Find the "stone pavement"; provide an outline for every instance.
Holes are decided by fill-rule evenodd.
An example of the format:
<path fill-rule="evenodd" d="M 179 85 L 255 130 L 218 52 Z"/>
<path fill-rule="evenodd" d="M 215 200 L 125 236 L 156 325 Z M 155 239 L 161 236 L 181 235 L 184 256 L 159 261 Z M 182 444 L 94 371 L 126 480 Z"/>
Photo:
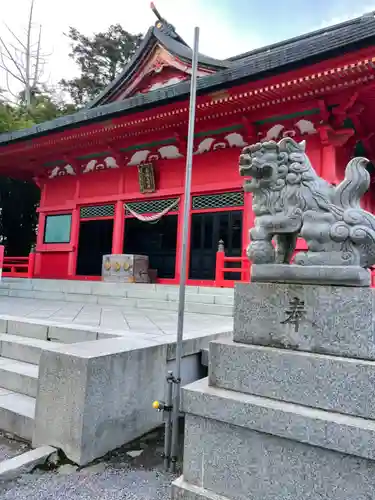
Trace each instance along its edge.
<path fill-rule="evenodd" d="M 26 474 L 16 480 L 0 483 L 0 494 L 1 500 L 143 500 L 170 500 L 170 486 L 172 482 L 180 472 L 180 464 L 178 464 L 179 473 L 174 474 L 163 472 L 163 428 L 134 442 L 120 448 L 85 468 L 79 469 L 75 466 L 68 464 L 60 466 L 57 470 L 37 470 L 31 474 Z M 131 451 L 135 452 L 133 457 Z"/>
<path fill-rule="evenodd" d="M 116 306 L 108 306 L 93 304 L 35 299 L 29 299 L 13 297 L 0 297 L 0 316 L 15 316 L 48 323 L 74 327 L 85 327 L 94 328 L 103 333 L 111 333 L 128 335 L 133 332 L 146 335 L 153 339 L 157 338 L 173 342 L 175 338 L 177 326 L 177 312 L 162 310 L 150 310 Z M 232 330 L 233 318 L 208 314 L 185 313 L 184 338 L 193 338 L 199 335 L 219 333 Z"/>
<path fill-rule="evenodd" d="M 0 463 L 2 461 L 24 453 L 29 450 L 29 445 L 24 442 L 10 438 L 9 436 L 1 432 L 0 433 Z"/>

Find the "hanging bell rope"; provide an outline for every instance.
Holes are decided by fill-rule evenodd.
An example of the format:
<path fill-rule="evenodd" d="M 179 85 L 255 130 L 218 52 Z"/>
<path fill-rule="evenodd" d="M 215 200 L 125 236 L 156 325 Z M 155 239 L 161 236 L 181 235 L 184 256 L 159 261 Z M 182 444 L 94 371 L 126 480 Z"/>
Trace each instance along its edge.
<path fill-rule="evenodd" d="M 129 205 L 125 203 L 125 207 L 131 215 L 142 222 L 155 223 L 159 222 L 159 220 L 179 204 L 180 198 L 178 198 L 172 202 L 169 206 L 159 213 L 154 214 L 148 216 L 140 214 L 135 211 L 131 209 Z"/>

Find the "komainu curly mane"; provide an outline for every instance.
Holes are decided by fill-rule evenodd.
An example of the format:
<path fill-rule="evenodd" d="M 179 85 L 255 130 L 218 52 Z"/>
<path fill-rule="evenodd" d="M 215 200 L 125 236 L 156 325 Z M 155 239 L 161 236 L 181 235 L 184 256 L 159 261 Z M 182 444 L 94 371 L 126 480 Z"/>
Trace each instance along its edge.
<path fill-rule="evenodd" d="M 375 219 L 373 215 L 361 209 L 359 200 L 369 187 L 369 175 L 365 167 L 368 161 L 364 158 L 355 158 L 348 164 L 344 181 L 337 188 L 318 176 L 305 152 L 305 142 L 298 143 L 290 138 L 285 138 L 277 143 L 273 141 L 260 143 L 244 148 L 240 156 L 239 167 L 241 175 L 250 178 L 245 181 L 244 190 L 253 193 L 253 210 L 255 214 L 255 225 L 250 231 L 251 242 L 248 248 L 249 258 L 255 263 L 289 263 L 295 248 L 296 239 L 299 235 L 306 239 L 309 251 L 297 255 L 295 263 L 303 264 L 360 265 L 366 267 L 375 263 L 375 250 L 370 252 L 364 247 L 375 244 Z M 276 243 L 276 250 L 272 243 L 273 239 Z"/>

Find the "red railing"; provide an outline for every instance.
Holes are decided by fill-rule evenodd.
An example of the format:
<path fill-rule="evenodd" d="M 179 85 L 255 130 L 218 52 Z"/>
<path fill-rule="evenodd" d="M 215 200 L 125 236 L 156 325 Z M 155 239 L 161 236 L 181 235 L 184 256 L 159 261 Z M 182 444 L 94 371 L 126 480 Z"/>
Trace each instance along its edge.
<path fill-rule="evenodd" d="M 15 277 L 32 278 L 34 273 L 35 253 L 30 253 L 28 257 L 4 257 L 4 246 L 0 246 L 0 261 L 2 272 L 2 276 L 9 277 Z"/>
<path fill-rule="evenodd" d="M 247 257 L 226 257 L 224 246 L 222 241 L 220 241 L 218 250 L 216 254 L 215 284 L 218 287 L 234 287 L 234 284 L 239 281 L 249 282 L 251 273 L 251 264 Z M 303 250 L 307 250 L 307 246 L 304 240 L 298 238 L 295 254 Z M 241 273 L 241 280 L 232 280 L 225 277 L 225 273 Z M 375 269 L 371 269 L 371 287 L 375 289 Z M 239 267 L 233 267 L 229 268 L 224 265 L 231 262 L 241 263 Z"/>
<path fill-rule="evenodd" d="M 216 287 L 234 287 L 235 281 L 242 281 L 246 282 L 250 281 L 250 260 L 246 257 L 229 257 L 225 255 L 225 251 L 224 246 L 222 241 L 220 241 L 218 250 L 216 254 L 215 282 Z M 241 276 L 240 280 L 227 279 L 225 276 L 225 273 L 237 273 Z M 237 267 L 227 267 L 226 264 L 228 263 L 237 263 L 241 264 Z"/>

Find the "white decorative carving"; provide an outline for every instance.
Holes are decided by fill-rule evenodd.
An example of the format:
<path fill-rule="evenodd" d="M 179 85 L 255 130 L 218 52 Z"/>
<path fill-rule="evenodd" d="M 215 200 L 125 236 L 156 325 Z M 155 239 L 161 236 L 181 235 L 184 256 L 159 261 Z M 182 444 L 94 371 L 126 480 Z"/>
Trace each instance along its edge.
<path fill-rule="evenodd" d="M 119 167 L 115 159 L 115 158 L 109 156 L 104 159 L 103 163 L 98 162 L 98 160 L 94 159 L 90 160 L 85 167 L 82 172 L 83 174 L 94 171 L 107 169 L 118 168 L 120 168 Z"/>
<path fill-rule="evenodd" d="M 284 130 L 282 134 L 282 136 L 283 138 L 288 137 L 295 137 L 297 133 L 294 129 L 287 129 L 289 130 Z"/>
<path fill-rule="evenodd" d="M 199 144 L 197 149 L 195 152 L 195 154 L 201 154 L 210 151 L 216 139 L 208 137 L 204 139 L 203 139 L 200 144 Z"/>
<path fill-rule="evenodd" d="M 50 180 L 51 179 L 58 176 L 71 175 L 76 175 L 76 174 L 73 168 L 70 164 L 68 164 L 63 167 L 59 167 L 59 166 L 54 167 L 49 176 Z"/>
<path fill-rule="evenodd" d="M 266 135 L 264 140 L 268 141 L 271 140 L 276 140 L 280 135 L 281 131 L 285 128 L 284 125 L 280 124 L 275 124 L 269 129 Z"/>
<path fill-rule="evenodd" d="M 168 146 L 164 146 L 160 148 L 158 150 L 162 159 L 172 159 L 179 158 L 183 156 L 179 151 L 178 147 L 174 145 L 170 145 Z"/>
<path fill-rule="evenodd" d="M 149 91 L 157 90 L 158 89 L 177 84 L 178 83 L 185 78 L 182 76 L 180 77 L 173 77 L 163 82 L 163 81 L 156 82 L 149 87 L 148 90 Z"/>
<path fill-rule="evenodd" d="M 106 157 L 104 161 L 107 168 L 110 169 L 115 168 L 119 168 L 119 165 L 117 163 L 115 158 L 110 156 L 108 157 Z"/>
<path fill-rule="evenodd" d="M 312 134 L 317 133 L 317 129 L 316 131 L 314 124 L 311 121 L 303 119 L 300 119 L 295 125 L 299 130 L 301 134 Z"/>
<path fill-rule="evenodd" d="M 200 154 L 221 149 L 225 149 L 231 147 L 243 147 L 247 145 L 243 138 L 242 134 L 235 132 L 233 132 L 228 134 L 222 139 L 218 141 L 217 139 L 211 137 L 207 137 L 202 140 L 198 146 L 194 154 Z"/>
<path fill-rule="evenodd" d="M 243 147 L 247 145 L 247 142 L 245 142 L 241 134 L 234 132 L 225 136 L 225 139 L 228 143 L 230 147 Z"/>
<path fill-rule="evenodd" d="M 56 166 L 51 172 L 49 176 L 50 179 L 56 177 L 58 174 L 60 170 L 60 167 Z"/>
<path fill-rule="evenodd" d="M 74 170 L 72 166 L 69 164 L 64 167 L 66 174 L 71 175 L 76 175 Z"/>
<path fill-rule="evenodd" d="M 93 159 L 88 162 L 82 173 L 84 174 L 95 170 L 95 167 L 97 163 L 97 160 Z"/>
<path fill-rule="evenodd" d="M 136 151 L 131 158 L 130 162 L 128 164 L 129 166 L 133 166 L 138 165 L 146 161 L 148 156 L 151 152 L 150 150 L 143 150 L 139 151 Z"/>
<path fill-rule="evenodd" d="M 160 158 L 159 154 L 150 154 L 148 157 L 148 161 L 153 162 L 151 161 L 156 161 Z"/>
<path fill-rule="evenodd" d="M 228 147 L 228 143 L 224 142 L 218 142 L 214 144 L 212 150 L 214 151 L 220 149 L 224 149 Z"/>

